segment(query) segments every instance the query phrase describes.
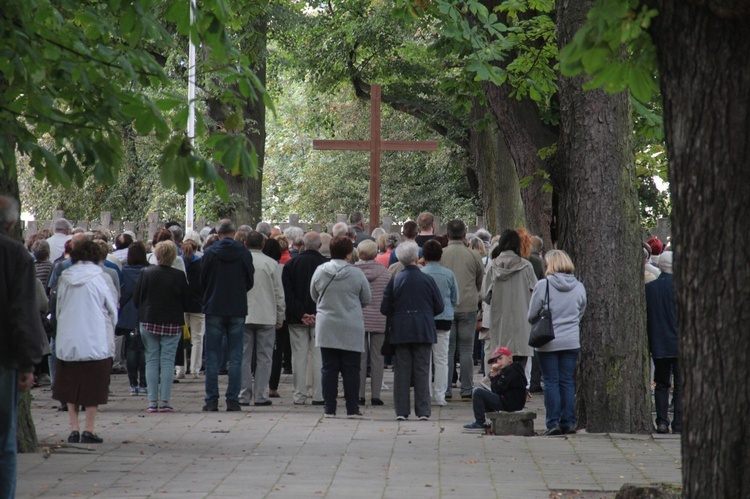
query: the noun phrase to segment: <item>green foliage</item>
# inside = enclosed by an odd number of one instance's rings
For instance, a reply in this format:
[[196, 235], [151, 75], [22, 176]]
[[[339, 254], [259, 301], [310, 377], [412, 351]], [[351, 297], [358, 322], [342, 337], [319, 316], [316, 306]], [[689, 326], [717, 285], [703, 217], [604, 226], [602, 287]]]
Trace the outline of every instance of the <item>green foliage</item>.
[[642, 103], [649, 102], [654, 94], [658, 93], [658, 85], [655, 77], [656, 67], [656, 53], [651, 39], [647, 31], [657, 11], [648, 7], [639, 0], [599, 0], [595, 8], [590, 11], [585, 24], [561, 53], [560, 71], [566, 76], [573, 76], [585, 72], [593, 78], [583, 86], [588, 89], [601, 87], [613, 93], [629, 88], [633, 96]]
[[[189, 2], [142, 0], [104, 2], [67, 0], [6, 0], [0, 19], [0, 167], [14, 176], [16, 168], [17, 153], [28, 158], [36, 178], [67, 188], [74, 184], [81, 187], [89, 176], [100, 183], [111, 184], [118, 179], [123, 151], [119, 127], [131, 123], [139, 134], [153, 136], [160, 153], [158, 161], [163, 184], [186, 192], [191, 176], [217, 184], [219, 193], [226, 192], [212, 162], [197, 155], [184, 137], [187, 102], [180, 94], [185, 84], [186, 56], [177, 59], [172, 74], [165, 64], [171, 51], [186, 51], [185, 37], [190, 33], [204, 49], [198, 71], [211, 74], [211, 80], [223, 88], [217, 97], [230, 106], [239, 107], [243, 98], [266, 95], [250, 67], [250, 59], [238, 51], [225, 23], [233, 16], [226, 1], [218, 0], [206, 1], [197, 13], [197, 23], [191, 28], [189, 20]], [[218, 129], [209, 133], [199, 130], [210, 142], [208, 157], [226, 159], [234, 174], [254, 175], [257, 162], [247, 141], [225, 129]], [[242, 94], [228, 91], [234, 85], [242, 90]]]

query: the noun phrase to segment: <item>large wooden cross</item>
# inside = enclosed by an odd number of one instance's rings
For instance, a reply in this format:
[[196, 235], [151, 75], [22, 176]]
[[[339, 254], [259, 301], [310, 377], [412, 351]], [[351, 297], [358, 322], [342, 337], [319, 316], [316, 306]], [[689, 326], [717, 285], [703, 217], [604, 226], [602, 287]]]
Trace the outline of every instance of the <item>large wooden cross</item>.
[[370, 151], [370, 232], [380, 224], [380, 186], [381, 182], [380, 169], [381, 151], [437, 151], [438, 141], [381, 141], [381, 86], [374, 83], [371, 87], [371, 125], [370, 140], [313, 140], [313, 150], [333, 150]]

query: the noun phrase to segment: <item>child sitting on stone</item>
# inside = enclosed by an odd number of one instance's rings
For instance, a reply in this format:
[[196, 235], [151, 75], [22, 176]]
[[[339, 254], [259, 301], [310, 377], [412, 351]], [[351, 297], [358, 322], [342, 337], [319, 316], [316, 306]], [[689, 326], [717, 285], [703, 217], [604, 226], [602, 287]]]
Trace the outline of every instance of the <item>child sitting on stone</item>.
[[485, 429], [489, 426], [486, 422], [485, 413], [495, 411], [518, 411], [524, 408], [526, 400], [526, 390], [527, 382], [524, 369], [520, 364], [513, 363], [512, 355], [508, 347], [497, 347], [488, 362], [491, 366], [490, 375], [491, 391], [481, 387], [475, 387], [472, 392], [472, 402], [475, 421], [464, 426], [467, 429]]

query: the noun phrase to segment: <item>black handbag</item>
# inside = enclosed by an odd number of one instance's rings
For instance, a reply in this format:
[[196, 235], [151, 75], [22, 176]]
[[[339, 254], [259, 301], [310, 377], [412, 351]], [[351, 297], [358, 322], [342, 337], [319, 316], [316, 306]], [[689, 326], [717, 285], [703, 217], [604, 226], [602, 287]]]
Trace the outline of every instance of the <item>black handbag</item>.
[[528, 343], [529, 346], [536, 348], [542, 347], [551, 341], [555, 339], [554, 331], [549, 303], [549, 282], [547, 279], [547, 286], [545, 298], [537, 321], [533, 323]]

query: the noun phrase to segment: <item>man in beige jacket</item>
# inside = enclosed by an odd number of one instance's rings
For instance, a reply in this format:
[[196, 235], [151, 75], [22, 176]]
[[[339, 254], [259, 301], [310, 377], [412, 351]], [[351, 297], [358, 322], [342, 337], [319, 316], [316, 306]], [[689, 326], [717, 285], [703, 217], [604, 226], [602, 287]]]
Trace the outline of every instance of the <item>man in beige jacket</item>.
[[[265, 236], [257, 231], [247, 233], [239, 232], [237, 238], [248, 248], [252, 255], [254, 268], [254, 286], [247, 294], [248, 314], [246, 318], [243, 340], [242, 383], [239, 398], [240, 405], [248, 406], [254, 397], [254, 406], [268, 406], [273, 404], [268, 397], [267, 392], [272, 366], [272, 359], [276, 330], [281, 328], [285, 313], [285, 296], [280, 274], [277, 270], [278, 265], [276, 261], [262, 253]], [[256, 354], [256, 364], [254, 380], [251, 366], [254, 350]]]

